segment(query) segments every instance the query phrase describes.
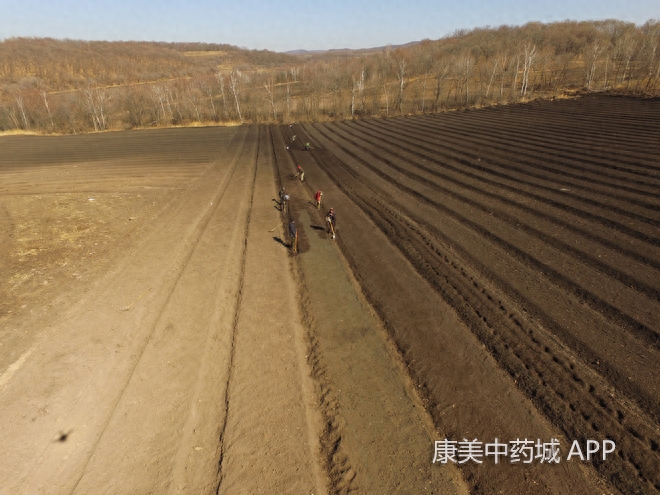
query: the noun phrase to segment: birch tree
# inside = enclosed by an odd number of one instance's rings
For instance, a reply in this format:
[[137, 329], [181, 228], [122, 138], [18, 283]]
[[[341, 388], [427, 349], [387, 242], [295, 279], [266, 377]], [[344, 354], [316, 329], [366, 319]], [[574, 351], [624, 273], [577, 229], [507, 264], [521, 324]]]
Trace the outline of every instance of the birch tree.
[[22, 96], [15, 97], [15, 101], [22, 124], [22, 128], [26, 130], [30, 128], [30, 126], [27, 115], [24, 100]]
[[583, 54], [584, 58], [585, 84], [587, 90], [591, 91], [594, 82], [598, 60], [603, 51], [603, 47], [597, 40], [593, 44], [585, 46]]
[[521, 96], [525, 97], [527, 93], [529, 80], [529, 76], [533, 65], [537, 55], [537, 49], [535, 44], [528, 43], [524, 46], [523, 57], [523, 71], [521, 89]]
[[54, 123], [53, 116], [51, 111], [47, 93], [45, 90], [41, 90], [40, 95], [48, 114], [51, 130], [55, 129], [54, 128]]
[[197, 122], [201, 122], [201, 116], [199, 108], [200, 106], [200, 94], [199, 81], [193, 78], [194, 79], [189, 80], [186, 86], [186, 90], [187, 100], [190, 104], [194, 112], [194, 116]]
[[396, 60], [396, 74], [398, 82], [398, 89], [399, 87], [398, 95], [396, 101], [396, 107], [397, 111], [402, 112], [402, 108], [404, 97], [404, 90], [408, 84], [407, 75], [408, 65], [405, 58], [401, 57]]
[[219, 120], [214, 100], [215, 95], [214, 92], [213, 78], [212, 77], [206, 77], [200, 81], [200, 88], [203, 93], [208, 97], [211, 110], [212, 114], [212, 120], [217, 121]]
[[470, 79], [475, 67], [475, 59], [468, 52], [459, 57], [455, 62], [455, 71], [456, 99], [461, 105], [465, 105], [469, 104], [469, 89]]
[[498, 57], [498, 61], [500, 66], [500, 75], [501, 73], [500, 82], [500, 89], [499, 94], [500, 98], [503, 97], [504, 87], [504, 82], [509, 70], [511, 63], [508, 56], [509, 54], [507, 50], [505, 50], [500, 53]]
[[222, 100], [223, 110], [223, 115], [224, 119], [228, 119], [227, 99], [225, 89], [225, 76], [219, 72], [215, 72], [215, 76], [219, 84], [219, 87]]
[[239, 69], [233, 69], [229, 75], [229, 79], [230, 89], [234, 98], [237, 114], [240, 122], [243, 123], [243, 118], [241, 113], [240, 102], [241, 84], [242, 86], [243, 81], [247, 80], [247, 76], [242, 73]]
[[88, 86], [82, 90], [82, 92], [88, 113], [92, 120], [95, 131], [103, 131], [108, 129], [108, 106], [110, 99], [108, 92], [102, 88]]
[[277, 122], [277, 115], [276, 110], [274, 93], [275, 87], [274, 79], [271, 77], [266, 80], [264, 84], [264, 88], [265, 88], [268, 95], [266, 99], [270, 104], [272, 109], [274, 122]]

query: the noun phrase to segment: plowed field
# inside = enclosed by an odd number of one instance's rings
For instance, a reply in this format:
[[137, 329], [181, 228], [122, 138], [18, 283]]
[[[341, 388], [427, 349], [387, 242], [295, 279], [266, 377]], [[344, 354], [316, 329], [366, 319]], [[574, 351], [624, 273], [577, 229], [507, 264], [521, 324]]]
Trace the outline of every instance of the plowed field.
[[[0, 493], [658, 493], [660, 482], [660, 101], [601, 96], [417, 117], [279, 126], [161, 130], [62, 137], [0, 137], [0, 429]], [[473, 446], [472, 456], [457, 450], [452, 461], [433, 463], [435, 440]], [[337, 213], [337, 239], [331, 240], [325, 229], [324, 212], [332, 205]], [[298, 224], [299, 253], [289, 250], [288, 220]], [[288, 212], [281, 213], [276, 191], [283, 185], [291, 196]], [[553, 462], [544, 455], [542, 445], [555, 439], [560, 449]], [[613, 441], [617, 448], [603, 460], [603, 440]], [[537, 444], [541, 445], [516, 455], [513, 446]], [[324, 191], [321, 210], [314, 205], [313, 193]], [[601, 448], [587, 460], [586, 446]], [[489, 448], [499, 444], [499, 459]]]

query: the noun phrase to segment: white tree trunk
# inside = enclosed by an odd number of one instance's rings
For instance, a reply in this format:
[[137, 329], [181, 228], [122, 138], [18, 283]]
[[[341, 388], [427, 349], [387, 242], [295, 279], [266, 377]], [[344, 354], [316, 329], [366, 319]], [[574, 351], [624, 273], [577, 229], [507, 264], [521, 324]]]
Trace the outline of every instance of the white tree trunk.
[[234, 69], [230, 74], [230, 89], [234, 97], [236, 109], [240, 121], [242, 124], [243, 120], [241, 113], [239, 99], [240, 93], [240, 83], [243, 75], [238, 69]]

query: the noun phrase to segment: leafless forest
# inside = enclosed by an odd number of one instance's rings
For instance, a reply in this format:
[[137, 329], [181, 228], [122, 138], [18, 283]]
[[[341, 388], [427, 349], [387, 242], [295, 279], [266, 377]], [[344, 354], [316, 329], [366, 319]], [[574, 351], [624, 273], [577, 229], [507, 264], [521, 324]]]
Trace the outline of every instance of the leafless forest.
[[520, 27], [485, 28], [458, 32], [436, 41], [427, 40], [400, 47], [385, 47], [368, 50], [344, 50], [296, 55], [242, 49], [222, 44], [131, 42], [91, 42], [68, 40], [14, 38], [0, 42], [0, 131], [21, 131], [47, 133], [73, 133], [119, 129], [219, 123], [253, 123], [307, 121], [422, 113], [556, 97], [575, 91], [598, 92], [614, 91], [656, 95], [660, 86], [660, 22], [650, 21], [641, 26], [614, 20], [594, 22], [531, 23]]

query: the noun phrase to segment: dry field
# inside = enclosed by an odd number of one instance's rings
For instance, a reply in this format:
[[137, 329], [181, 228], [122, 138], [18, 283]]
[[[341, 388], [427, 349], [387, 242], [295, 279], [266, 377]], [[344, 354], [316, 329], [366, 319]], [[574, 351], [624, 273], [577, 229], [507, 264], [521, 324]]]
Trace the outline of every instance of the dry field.
[[[159, 493], [379, 493], [658, 493], [660, 482], [660, 101], [609, 97], [592, 97], [429, 116], [302, 125], [156, 130], [59, 137], [7, 136], [0, 140], [0, 493]], [[434, 442], [446, 440], [477, 449], [455, 451], [456, 462], [434, 462]], [[549, 445], [555, 438], [560, 450], [553, 461], [534, 449], [513, 453], [525, 441]], [[324, 230], [323, 212], [332, 205], [338, 213], [338, 237], [333, 242]], [[291, 217], [299, 227], [299, 254], [290, 253], [287, 225]], [[276, 197], [281, 185], [292, 195], [289, 213], [281, 214]], [[585, 449], [591, 439], [602, 448], [590, 459], [579, 460], [574, 445]], [[324, 191], [322, 210], [317, 210], [311, 198], [318, 188]], [[604, 439], [617, 448], [603, 460]], [[304, 183], [294, 177], [298, 164], [306, 171]]]

